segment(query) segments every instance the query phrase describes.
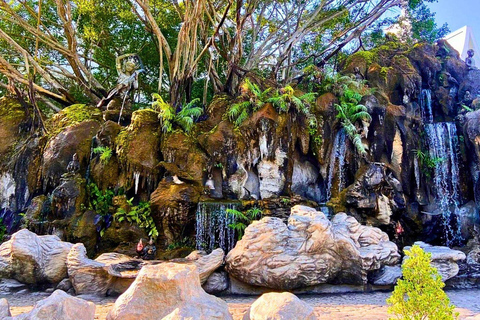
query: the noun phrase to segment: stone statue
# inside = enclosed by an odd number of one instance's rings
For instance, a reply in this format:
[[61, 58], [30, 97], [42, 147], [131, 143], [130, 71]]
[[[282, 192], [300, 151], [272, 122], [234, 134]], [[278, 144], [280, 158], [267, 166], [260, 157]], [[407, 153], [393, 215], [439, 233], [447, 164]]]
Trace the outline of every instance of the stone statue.
[[473, 57], [475, 53], [473, 49], [471, 49], [467, 51], [467, 53], [468, 57], [465, 59], [465, 63], [468, 69], [469, 70], [476, 69], [475, 65], [475, 61], [474, 61]]
[[76, 174], [80, 169], [80, 165], [77, 153], [75, 153], [72, 158], [72, 160], [68, 163], [67, 168], [67, 172], [72, 174]]
[[143, 252], [144, 248], [143, 239], [140, 239], [138, 243], [137, 242], [136, 251], [138, 257], [142, 257], [143, 256]]
[[354, 67], [354, 76], [357, 81], [361, 81], [364, 80], [364, 77], [362, 73], [361, 72], [359, 67]]
[[130, 92], [138, 89], [138, 77], [140, 73], [144, 72], [143, 66], [141, 61], [137, 54], [125, 54], [116, 58], [116, 67], [118, 75], [118, 79], [116, 87], [110, 90], [107, 96], [100, 101], [97, 105], [97, 107], [102, 107], [106, 104], [110, 104], [115, 98], [120, 98], [122, 101], [122, 109]]
[[149, 243], [143, 249], [143, 253], [142, 258], [145, 260], [154, 260], [156, 257], [156, 248], [153, 242], [153, 239], [150, 239]]

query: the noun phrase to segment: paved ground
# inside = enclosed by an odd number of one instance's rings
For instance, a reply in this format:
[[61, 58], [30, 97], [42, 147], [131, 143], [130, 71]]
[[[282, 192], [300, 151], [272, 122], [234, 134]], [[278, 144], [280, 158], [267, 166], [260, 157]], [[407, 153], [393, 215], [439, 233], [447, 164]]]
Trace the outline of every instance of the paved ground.
[[[373, 319], [388, 319], [387, 307], [385, 301], [389, 297], [390, 293], [377, 292], [375, 293], [360, 293], [328, 295], [300, 296], [301, 299], [311, 305], [315, 310], [318, 319]], [[476, 320], [480, 320], [480, 290], [460, 290], [447, 292], [453, 304], [457, 305], [457, 310], [460, 314], [460, 319]], [[28, 293], [28, 294], [5, 296], [0, 296], [0, 298], [7, 298], [11, 306], [12, 315], [17, 315], [30, 310], [36, 302], [48, 296], [48, 294], [42, 293]], [[236, 297], [221, 297], [228, 303], [230, 311], [235, 320], [241, 320], [245, 312], [257, 297]], [[103, 320], [116, 299], [113, 298], [103, 298], [88, 296], [83, 297], [97, 304], [96, 315], [96, 319]]]

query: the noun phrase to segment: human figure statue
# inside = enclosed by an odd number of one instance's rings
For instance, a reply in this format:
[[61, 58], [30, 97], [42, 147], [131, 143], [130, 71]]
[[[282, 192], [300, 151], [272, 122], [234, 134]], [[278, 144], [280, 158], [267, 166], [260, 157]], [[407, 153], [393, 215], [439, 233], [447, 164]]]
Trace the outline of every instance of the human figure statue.
[[215, 187], [213, 179], [212, 174], [209, 174], [208, 178], [204, 186], [205, 188], [205, 192], [208, 196], [209, 195], [215, 190]]
[[475, 62], [473, 58], [473, 57], [475, 53], [473, 49], [471, 49], [467, 51], [467, 53], [468, 57], [465, 59], [465, 63], [468, 69], [469, 70], [476, 69]]
[[136, 249], [137, 257], [141, 257], [143, 256], [143, 252], [144, 248], [143, 239], [140, 239], [138, 243], [137, 244]]
[[137, 54], [125, 54], [116, 58], [116, 67], [118, 75], [117, 85], [112, 89], [108, 93], [107, 97], [103, 98], [97, 105], [97, 107], [102, 107], [111, 102], [115, 98], [120, 98], [122, 101], [122, 109], [125, 102], [128, 97], [130, 92], [138, 89], [138, 77], [140, 73], [144, 72], [143, 66], [141, 61]]
[[154, 260], [156, 257], [156, 248], [153, 242], [153, 239], [150, 239], [148, 245], [145, 246], [143, 250], [143, 254], [142, 258], [145, 260]]
[[67, 172], [72, 174], [76, 174], [80, 169], [80, 165], [77, 153], [75, 153], [72, 158], [72, 160], [68, 163], [67, 168]]
[[364, 80], [364, 77], [362, 73], [361, 72], [359, 67], [354, 67], [354, 75], [356, 80], [359, 81], [360, 81]]

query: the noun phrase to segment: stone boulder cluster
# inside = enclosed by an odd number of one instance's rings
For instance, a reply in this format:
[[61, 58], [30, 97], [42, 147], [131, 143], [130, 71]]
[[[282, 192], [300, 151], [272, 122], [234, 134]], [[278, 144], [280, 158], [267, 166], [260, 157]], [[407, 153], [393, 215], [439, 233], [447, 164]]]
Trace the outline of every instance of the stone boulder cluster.
[[[327, 284], [334, 284], [392, 286], [401, 276], [401, 256], [395, 244], [378, 228], [362, 225], [354, 218], [340, 212], [330, 220], [321, 212], [309, 207], [298, 205], [293, 207], [287, 223], [278, 218], [266, 217], [249, 225], [243, 237], [226, 257], [222, 249], [216, 249], [208, 255], [197, 250], [185, 258], [168, 261], [145, 261], [117, 253], [105, 253], [93, 260], [88, 258], [83, 244], [63, 242], [56, 236], [39, 236], [25, 229], [18, 232], [0, 246], [0, 274], [2, 278], [28, 285], [49, 285], [56, 290], [47, 298], [38, 302], [30, 312], [13, 317], [13, 319], [37, 319], [94, 320], [96, 305], [73, 295], [119, 295], [108, 315], [107, 320], [152, 319], [232, 319], [226, 302], [206, 292], [235, 293], [240, 283], [252, 293], [265, 293], [253, 303], [244, 315], [244, 320], [282, 319], [316, 319], [313, 309], [290, 292], [268, 292], [273, 291], [291, 291], [296, 292]], [[432, 255], [432, 264], [437, 267], [444, 281], [455, 279], [466, 256], [459, 251], [418, 242], [421, 247]], [[10, 319], [9, 301], [2, 299], [0, 303], [0, 319]], [[467, 260], [471, 263], [477, 263], [479, 254], [472, 251]]]

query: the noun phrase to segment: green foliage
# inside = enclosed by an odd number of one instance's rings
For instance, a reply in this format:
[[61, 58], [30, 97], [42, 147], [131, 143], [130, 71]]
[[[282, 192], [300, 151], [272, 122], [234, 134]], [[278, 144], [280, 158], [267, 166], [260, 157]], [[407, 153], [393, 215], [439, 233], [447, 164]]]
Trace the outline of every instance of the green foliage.
[[242, 93], [242, 97], [247, 100], [236, 103], [230, 106], [227, 111], [227, 114], [230, 120], [237, 126], [238, 126], [248, 118], [250, 114], [256, 111], [263, 106], [267, 99], [268, 94], [273, 89], [269, 88], [263, 91], [260, 88], [257, 84], [251, 82], [250, 78], [246, 78], [243, 82], [240, 87]]
[[388, 312], [395, 315], [393, 319], [416, 320], [428, 319], [433, 320], [449, 320], [458, 318], [458, 313], [454, 312], [454, 306], [450, 304], [450, 300], [443, 290], [445, 285], [442, 281], [440, 276], [435, 268], [431, 266], [431, 254], [424, 251], [418, 246], [414, 244], [410, 251], [405, 251], [407, 258], [402, 266], [402, 271], [403, 279], [399, 280], [393, 292], [391, 297], [386, 300], [389, 305]]
[[160, 95], [156, 93], [152, 94], [154, 101], [152, 104], [152, 108], [158, 112], [159, 112], [159, 117], [162, 127], [163, 132], [168, 133], [172, 132], [175, 125], [181, 128], [184, 132], [189, 133], [193, 128], [195, 119], [196, 119], [203, 114], [203, 110], [201, 107], [197, 107], [196, 104], [199, 103], [200, 99], [194, 99], [189, 103], [181, 108], [181, 110], [177, 113], [174, 107], [164, 101]]
[[367, 108], [363, 105], [358, 104], [350, 102], [341, 102], [341, 104], [335, 104], [335, 108], [338, 110], [337, 118], [341, 120], [342, 125], [347, 135], [351, 140], [358, 152], [362, 155], [366, 155], [366, 150], [361, 137], [356, 128], [355, 122], [359, 120], [364, 120], [371, 121], [371, 117], [369, 113]]
[[99, 215], [103, 216], [107, 215], [110, 211], [113, 205], [113, 198], [115, 195], [113, 191], [108, 189], [106, 190], [100, 190], [95, 183], [91, 183], [87, 185], [87, 193], [89, 201], [88, 206], [87, 206], [89, 210], [93, 210]]
[[119, 222], [126, 221], [130, 223], [134, 223], [145, 230], [147, 232], [148, 236], [154, 239], [158, 238], [158, 231], [155, 223], [151, 215], [151, 210], [149, 202], [141, 202], [136, 206], [132, 205], [133, 198], [126, 201], [130, 206], [130, 210], [127, 212], [124, 208], [119, 208], [115, 214], [114, 213], [114, 218]]
[[416, 149], [418, 150], [412, 150], [414, 151], [417, 158], [419, 160], [422, 172], [428, 177], [432, 177], [432, 170], [436, 168], [438, 164], [439, 164], [444, 161], [445, 161], [445, 159], [438, 157], [431, 157], [429, 153], [423, 152], [422, 150]]
[[5, 235], [6, 235], [7, 231], [5, 224], [3, 222], [3, 218], [0, 218], [0, 243], [2, 243]]
[[112, 156], [113, 152], [111, 148], [102, 146], [92, 149], [95, 154], [100, 154], [100, 160], [103, 164], [107, 164]]
[[244, 212], [239, 211], [234, 209], [226, 209], [227, 214], [233, 215], [235, 219], [234, 223], [227, 225], [236, 231], [238, 236], [238, 240], [241, 240], [244, 234], [246, 227], [253, 221], [261, 218], [263, 214], [262, 210], [257, 207], [253, 207]]
[[294, 89], [290, 86], [286, 86], [278, 91], [270, 98], [265, 101], [271, 103], [276, 107], [279, 112], [288, 112], [291, 106], [298, 112], [306, 115], [310, 115], [310, 104], [314, 103], [316, 98], [316, 93], [310, 92], [297, 97], [295, 94]]
[[435, 13], [432, 13], [428, 7], [424, 2], [434, 2], [437, 0], [410, 0], [407, 10], [407, 14], [412, 31], [412, 38], [416, 40], [421, 41], [432, 43], [437, 40], [442, 38], [449, 33], [449, 29], [447, 24], [442, 25], [441, 27], [437, 27], [435, 20]]
[[282, 198], [281, 201], [283, 205], [289, 205], [291, 203], [291, 199], [289, 198]]
[[183, 248], [195, 248], [195, 244], [193, 242], [192, 244], [192, 239], [188, 237], [185, 237], [185, 238], [178, 240], [172, 243], [167, 246], [167, 250], [173, 250]]
[[463, 104], [462, 103], [462, 108], [466, 110], [468, 112], [472, 112], [475, 111], [471, 108]]

